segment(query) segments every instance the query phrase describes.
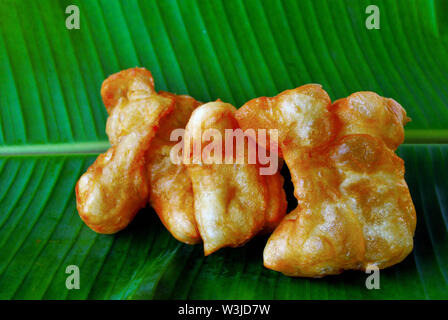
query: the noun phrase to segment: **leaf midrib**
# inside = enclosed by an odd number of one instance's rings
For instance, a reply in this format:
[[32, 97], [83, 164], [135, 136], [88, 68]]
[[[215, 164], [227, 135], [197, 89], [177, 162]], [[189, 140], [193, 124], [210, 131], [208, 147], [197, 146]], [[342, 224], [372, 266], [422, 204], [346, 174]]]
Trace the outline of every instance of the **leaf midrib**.
[[9, 156], [43, 155], [59, 155], [82, 154], [98, 154], [103, 152], [107, 150], [110, 146], [109, 141], [97, 141], [95, 142], [87, 142], [65, 143], [36, 144], [20, 145], [6, 145], [0, 146], [0, 157]]
[[[15, 156], [40, 155], [60, 155], [83, 154], [97, 154], [105, 152], [110, 147], [110, 143], [107, 141], [96, 141], [94, 142], [55, 143], [43, 144], [8, 145], [0, 146], [0, 157]], [[416, 129], [412, 130], [406, 130], [404, 144], [448, 144], [448, 130], [441, 129], [437, 130], [421, 130]]]

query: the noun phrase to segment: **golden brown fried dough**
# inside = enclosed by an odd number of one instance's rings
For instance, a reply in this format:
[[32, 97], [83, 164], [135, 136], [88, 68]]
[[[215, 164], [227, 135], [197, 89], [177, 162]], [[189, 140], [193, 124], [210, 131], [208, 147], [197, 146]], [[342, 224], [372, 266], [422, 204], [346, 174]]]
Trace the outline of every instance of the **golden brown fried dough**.
[[97, 159], [81, 177], [76, 186], [77, 206], [80, 217], [95, 232], [108, 234], [118, 232], [127, 226], [140, 208], [144, 207], [147, 201], [148, 189], [147, 177], [144, 168], [144, 156], [149, 140], [135, 133], [131, 133], [123, 137], [123, 142], [110, 148], [106, 153], [100, 155]]
[[[403, 141], [403, 126], [407, 120], [405, 110], [393, 100], [380, 97], [372, 93], [357, 93], [332, 105], [328, 96], [318, 85], [307, 85], [293, 90], [289, 90], [273, 98], [261, 98], [250, 101], [237, 111], [237, 119], [244, 129], [256, 127], [279, 129], [281, 153], [290, 170], [295, 188], [294, 192], [298, 202], [298, 208], [286, 216], [271, 236], [264, 250], [264, 266], [291, 276], [304, 276], [317, 277], [339, 273], [346, 269], [365, 269], [370, 266], [384, 268], [402, 261], [412, 250], [416, 219], [415, 210], [404, 177], [404, 162], [391, 151]], [[371, 122], [376, 118], [376, 125]]]
[[279, 155], [282, 155], [283, 150], [289, 148], [315, 147], [327, 143], [332, 137], [332, 133], [334, 125], [334, 120], [327, 109], [330, 105], [331, 101], [327, 93], [318, 84], [309, 84], [295, 89], [284, 91], [274, 98], [262, 97], [251, 100], [236, 112], [236, 116], [240, 125], [244, 129], [277, 129], [278, 133]]
[[401, 105], [394, 100], [389, 98], [384, 98], [373, 92], [357, 92], [346, 98], [335, 101], [331, 108], [331, 112], [338, 116], [340, 127], [339, 136], [351, 134], [367, 134], [382, 139], [388, 147], [394, 150], [404, 141], [404, 125], [410, 121]]
[[265, 249], [264, 258], [266, 267], [294, 276], [320, 276], [339, 273], [344, 269], [365, 269], [372, 264], [384, 268], [402, 261], [412, 249], [412, 239], [415, 226], [415, 212], [407, 186], [403, 178], [404, 170], [403, 161], [399, 158], [379, 139], [366, 135], [349, 135], [332, 144], [327, 153], [312, 153], [302, 159], [294, 159], [295, 177], [294, 182], [299, 185], [300, 200], [298, 209], [289, 214], [271, 236]]
[[[245, 146], [245, 161], [241, 164], [230, 164], [218, 163], [218, 158], [224, 159], [225, 148], [224, 144], [225, 129], [240, 129], [234, 116], [235, 108], [229, 104], [218, 101], [205, 104], [197, 108], [193, 113], [186, 127], [184, 150], [191, 150], [186, 154], [187, 168], [193, 184], [195, 215], [198, 227], [204, 243], [204, 254], [208, 255], [221, 248], [227, 246], [234, 247], [241, 246], [267, 226], [269, 228], [279, 220], [278, 215], [285, 215], [281, 211], [284, 207], [285, 199], [282, 191], [282, 180], [278, 176], [268, 191], [264, 175], [260, 177], [258, 164], [248, 164], [247, 157], [247, 146]], [[217, 136], [207, 137], [204, 133], [210, 128], [224, 140], [214, 140]], [[215, 148], [208, 159], [206, 151], [215, 143], [221, 149]], [[195, 154], [195, 150], [199, 150], [203, 159], [197, 159]], [[268, 200], [269, 196], [277, 198], [269, 205]], [[273, 191], [277, 187], [281, 188], [275, 195]]]
[[171, 233], [178, 240], [188, 244], [200, 243], [201, 239], [196, 223], [194, 212], [194, 200], [191, 180], [188, 175], [186, 167], [182, 163], [178, 164], [173, 163], [170, 158], [170, 152], [177, 141], [170, 141], [170, 136], [173, 130], [180, 128], [184, 129], [194, 109], [201, 104], [191, 97], [184, 95], [177, 95], [165, 92], [159, 92], [160, 95], [171, 98], [175, 101], [173, 112], [160, 121], [160, 128], [152, 142], [151, 147], [148, 151], [147, 156], [147, 165], [150, 188], [149, 202], [155, 210], [165, 226]]
[[99, 233], [114, 233], [126, 227], [136, 214], [147, 202], [149, 189], [145, 162], [145, 156], [155, 135], [160, 120], [173, 109], [173, 100], [159, 95], [154, 92], [151, 74], [147, 70], [136, 68], [114, 74], [104, 81], [101, 92], [109, 115], [107, 130], [112, 146], [107, 152], [99, 156], [84, 175], [79, 180], [76, 187], [77, 205], [79, 215], [90, 228]]
[[[165, 104], [172, 99], [162, 97], [155, 92], [153, 79], [151, 73], [147, 70], [143, 68], [133, 68], [119, 72], [108, 77], [102, 84], [101, 93], [104, 103], [109, 115], [106, 125], [106, 132], [112, 146], [116, 145], [123, 136], [136, 131], [143, 132], [147, 131], [149, 118], [145, 119], [153, 109], [157, 112], [158, 104]], [[167, 112], [171, 112], [172, 108]]]
[[266, 208], [265, 223], [262, 233], [271, 233], [279, 224], [284, 217], [286, 213], [287, 207], [287, 203], [285, 191], [283, 187], [284, 183], [284, 177], [280, 174], [281, 164], [276, 173], [272, 175], [261, 175], [261, 177], [264, 181], [265, 189]]

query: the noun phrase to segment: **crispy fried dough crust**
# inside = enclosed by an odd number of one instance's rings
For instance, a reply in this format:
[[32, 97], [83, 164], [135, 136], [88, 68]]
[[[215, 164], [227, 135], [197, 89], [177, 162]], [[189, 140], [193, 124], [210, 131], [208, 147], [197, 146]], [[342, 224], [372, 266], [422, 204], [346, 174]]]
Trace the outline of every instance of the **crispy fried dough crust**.
[[76, 188], [77, 208], [80, 216], [85, 223], [96, 232], [109, 234], [117, 232], [127, 226], [139, 209], [145, 206], [149, 193], [147, 174], [145, 166], [145, 156], [158, 127], [159, 121], [173, 109], [173, 100], [156, 94], [153, 89], [153, 81], [150, 72], [143, 69], [135, 68], [122, 71], [109, 77], [104, 82], [101, 90], [104, 102], [109, 114], [107, 130], [112, 146], [107, 152], [99, 156], [77, 183]]
[[160, 95], [175, 100], [173, 112], [160, 121], [160, 128], [152, 142], [151, 148], [147, 151], [147, 168], [150, 187], [149, 201], [165, 226], [176, 239], [188, 244], [195, 244], [201, 242], [201, 238], [196, 223], [194, 212], [194, 201], [192, 184], [186, 168], [183, 164], [176, 164], [171, 161], [170, 154], [173, 146], [177, 144], [177, 141], [170, 141], [170, 136], [172, 131], [179, 128], [184, 129], [194, 109], [201, 104], [190, 96], [182, 95], [177, 95], [166, 92], [159, 92]]
[[382, 139], [390, 149], [395, 150], [404, 140], [404, 125], [411, 120], [406, 115], [404, 108], [394, 100], [389, 98], [384, 98], [372, 92], [356, 92], [346, 98], [335, 101], [331, 107], [331, 112], [337, 116], [340, 128], [338, 135], [342, 136], [350, 134], [367, 134]]
[[264, 251], [264, 266], [291, 276], [321, 277], [325, 275], [339, 273], [346, 269], [364, 269], [373, 265], [384, 268], [400, 262], [412, 251], [416, 218], [415, 209], [404, 176], [404, 163], [393, 151], [403, 140], [403, 126], [408, 119], [404, 110], [398, 103], [369, 92], [356, 93], [331, 105], [328, 95], [317, 85], [309, 85], [286, 91], [273, 98], [260, 98], [250, 101], [237, 111], [236, 116], [242, 128], [271, 128], [279, 130], [281, 153], [290, 170], [299, 207], [286, 216], [270, 237]]
[[[244, 164], [229, 164], [203, 163], [194, 163], [194, 156], [190, 153], [185, 155], [191, 163], [187, 164], [188, 171], [193, 183], [195, 214], [198, 227], [204, 243], [204, 254], [208, 255], [223, 247], [229, 246], [234, 247], [241, 246], [266, 227], [270, 228], [278, 223], [284, 213], [284, 194], [276, 188], [282, 188], [283, 181], [278, 177], [274, 178], [266, 178], [259, 175], [259, 166], [255, 164], [248, 164], [247, 159]], [[196, 147], [202, 152], [210, 142], [206, 140], [202, 134], [206, 129], [216, 129], [224, 138], [226, 129], [239, 129], [238, 124], [234, 116], [235, 108], [229, 104], [218, 101], [202, 105], [194, 111], [186, 127], [185, 140], [186, 145], [184, 149], [193, 151]], [[266, 181], [273, 179], [274, 183], [268, 189]], [[275, 197], [279, 198], [268, 201], [269, 197]], [[223, 144], [221, 152], [225, 150]], [[275, 188], [277, 192], [273, 192]]]
[[284, 179], [280, 172], [282, 163], [282, 159], [279, 159], [279, 167], [276, 173], [272, 175], [260, 175], [265, 185], [266, 205], [265, 224], [261, 232], [261, 233], [266, 234], [273, 232], [274, 230], [280, 223], [285, 216], [286, 215], [287, 207], [286, 193], [283, 187], [284, 183]]

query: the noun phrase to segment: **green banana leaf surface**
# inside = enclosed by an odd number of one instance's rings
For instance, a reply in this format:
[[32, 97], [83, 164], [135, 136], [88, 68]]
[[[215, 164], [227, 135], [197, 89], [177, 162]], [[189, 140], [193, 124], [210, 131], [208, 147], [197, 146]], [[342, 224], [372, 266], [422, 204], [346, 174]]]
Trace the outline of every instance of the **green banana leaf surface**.
[[[0, 0], [0, 299], [448, 299], [448, 1], [440, 0], [164, 0], [38, 0]], [[98, 155], [109, 147], [105, 130], [107, 114], [100, 97], [101, 82], [110, 74], [136, 65], [151, 70], [158, 90], [191, 95], [202, 101], [221, 99], [238, 107], [253, 97], [270, 96], [306, 83], [320, 83], [334, 101], [357, 91], [373, 91], [396, 100], [404, 106], [412, 120], [406, 127], [406, 140], [396, 153], [405, 160], [407, 182], [417, 211], [417, 227], [414, 240], [414, 251], [402, 263], [381, 271], [380, 289], [366, 289], [367, 273], [351, 271], [319, 279], [291, 278], [263, 267], [262, 252], [268, 236], [258, 236], [242, 248], [223, 249], [205, 258], [201, 245], [189, 246], [176, 241], [163, 226], [151, 207], [142, 210], [128, 228], [114, 235], [98, 235], [83, 224], [77, 213], [74, 189], [76, 182]], [[68, 291], [66, 267], [77, 265], [80, 271], [80, 289]], [[366, 7], [376, 4], [380, 13], [380, 29], [368, 29]], [[68, 29], [66, 7], [79, 6], [80, 29]], [[290, 209], [295, 207], [288, 171], [284, 169]]]

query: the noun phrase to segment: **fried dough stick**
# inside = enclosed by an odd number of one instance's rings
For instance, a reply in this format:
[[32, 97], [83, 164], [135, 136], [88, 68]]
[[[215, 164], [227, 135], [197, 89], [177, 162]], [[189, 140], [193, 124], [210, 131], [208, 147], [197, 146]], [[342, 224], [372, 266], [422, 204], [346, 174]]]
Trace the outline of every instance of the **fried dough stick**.
[[[157, 95], [174, 101], [173, 109], [168, 116], [164, 117], [159, 123], [157, 132], [146, 155], [146, 161], [149, 189], [149, 201], [165, 226], [177, 240], [190, 244], [194, 244], [201, 241], [194, 217], [193, 195], [191, 183], [185, 168], [182, 164], [174, 164], [170, 159], [170, 151], [175, 142], [170, 141], [170, 133], [177, 128], [184, 128], [192, 112], [200, 103], [187, 95], [177, 95], [166, 92], [161, 92]], [[116, 77], [121, 81], [105, 82], [103, 98], [106, 106], [114, 106], [122, 91], [126, 90], [125, 86], [133, 77], [150, 80], [134, 82], [134, 95], [156, 94], [153, 81], [142, 69], [132, 69], [133, 73], [126, 74], [118, 73]], [[135, 127], [145, 123], [144, 119], [145, 115], [138, 112], [129, 113], [129, 107], [125, 106], [120, 113], [114, 113], [109, 116], [106, 130], [112, 144], [116, 143], [120, 138]]]
[[261, 175], [261, 177], [264, 181], [266, 198], [267, 205], [265, 219], [265, 223], [264, 227], [261, 232], [265, 234], [273, 232], [280, 223], [286, 214], [287, 206], [286, 194], [283, 187], [284, 183], [284, 179], [280, 172], [281, 166], [279, 166], [278, 170], [275, 174], [271, 175]]
[[356, 93], [331, 105], [328, 95], [317, 85], [306, 85], [293, 90], [288, 90], [273, 98], [260, 98], [250, 101], [237, 111], [237, 118], [242, 128], [275, 128], [279, 130], [281, 153], [290, 170], [299, 206], [285, 217], [269, 239], [264, 251], [264, 266], [291, 276], [321, 277], [330, 274], [337, 274], [346, 269], [364, 269], [374, 266], [384, 268], [400, 262], [412, 251], [416, 217], [411, 197], [404, 178], [404, 163], [393, 151], [404, 140], [403, 127], [408, 120], [404, 109], [392, 99], [387, 99], [370, 92]]
[[153, 81], [150, 72], [144, 69], [135, 68], [122, 71], [111, 76], [103, 82], [101, 91], [104, 103], [109, 115], [106, 130], [112, 146], [106, 153], [100, 155], [79, 180], [76, 186], [77, 207], [80, 217], [91, 229], [99, 233], [111, 234], [119, 231], [126, 227], [140, 209], [146, 205], [149, 191], [147, 175], [145, 164], [145, 156], [155, 135], [160, 119], [169, 113], [173, 107], [173, 100], [156, 94], [153, 87]]
[[182, 95], [177, 95], [166, 92], [159, 92], [160, 95], [171, 98], [175, 101], [173, 112], [160, 121], [160, 128], [152, 142], [151, 147], [148, 151], [147, 156], [147, 168], [150, 187], [149, 202], [155, 210], [165, 226], [176, 239], [187, 244], [195, 244], [201, 242], [201, 238], [196, 223], [194, 212], [194, 200], [191, 180], [187, 172], [187, 168], [181, 163], [177, 164], [172, 162], [170, 156], [170, 152], [177, 141], [170, 141], [171, 132], [176, 129], [184, 129], [194, 109], [201, 104], [190, 96]]
[[[259, 174], [259, 164], [248, 164], [247, 157], [247, 149], [245, 149], [245, 161], [241, 164], [230, 164], [220, 163], [215, 159], [224, 159], [225, 146], [224, 145], [225, 129], [240, 129], [234, 116], [235, 108], [229, 104], [218, 101], [205, 104], [197, 108], [192, 114], [186, 128], [184, 143], [184, 150], [190, 150], [185, 153], [188, 171], [193, 184], [195, 215], [200, 234], [204, 243], [204, 254], [208, 255], [223, 247], [236, 247], [244, 244], [264, 228], [270, 228], [279, 221], [284, 214], [286, 206], [285, 195], [281, 192], [283, 181], [279, 178], [275, 178], [279, 189], [273, 192], [267, 188], [265, 178]], [[215, 135], [207, 137], [206, 133], [207, 129], [211, 129], [223, 139], [218, 141]], [[212, 145], [220, 145], [220, 149], [214, 148], [208, 156], [205, 151]], [[195, 150], [199, 150], [203, 158], [196, 160], [194, 154]], [[270, 196], [277, 199], [268, 200]], [[273, 184], [270, 188], [277, 188]]]

